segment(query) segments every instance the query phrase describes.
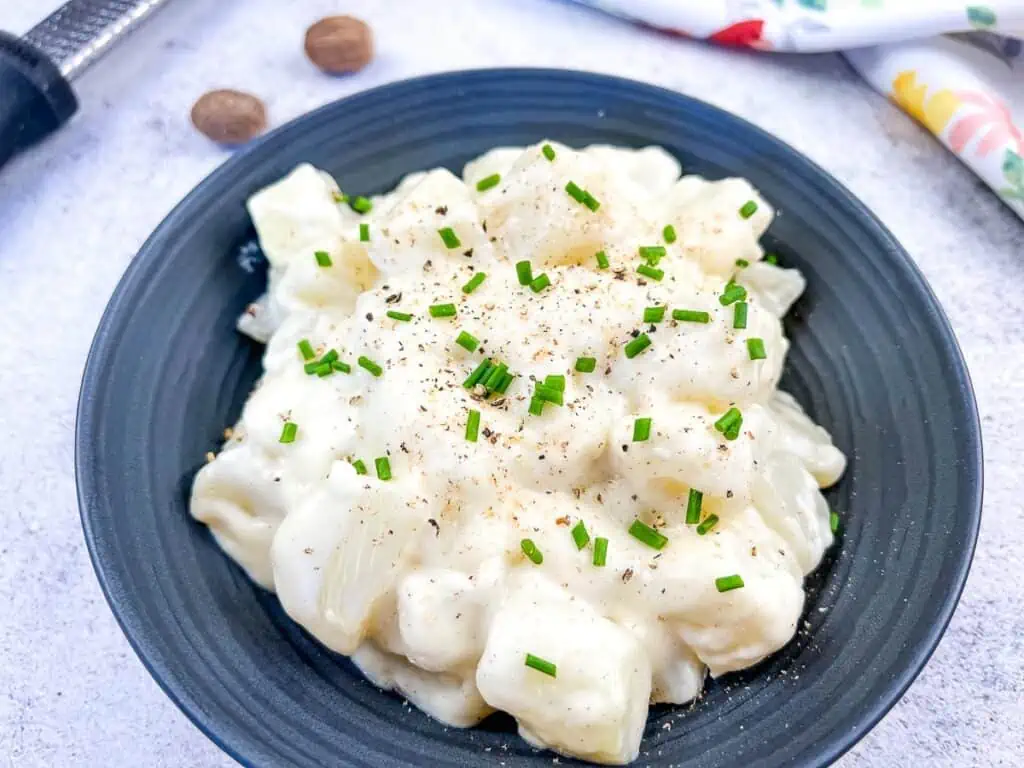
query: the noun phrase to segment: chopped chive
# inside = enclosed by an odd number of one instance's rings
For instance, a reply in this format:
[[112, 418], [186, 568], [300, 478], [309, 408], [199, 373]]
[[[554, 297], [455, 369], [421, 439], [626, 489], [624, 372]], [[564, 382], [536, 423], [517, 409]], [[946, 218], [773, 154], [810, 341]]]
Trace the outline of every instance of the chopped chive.
[[366, 370], [376, 377], [380, 377], [382, 375], [383, 371], [382, 367], [365, 356], [360, 356], [357, 361], [358, 365]]
[[501, 363], [489, 371], [486, 379], [480, 382], [489, 392], [493, 392], [503, 379], [508, 370], [507, 364]]
[[323, 378], [331, 375], [334, 371], [332, 365], [333, 361], [327, 362], [320, 360], [314, 372], [319, 377]]
[[490, 360], [485, 359], [478, 364], [478, 365], [471, 373], [464, 382], [463, 386], [469, 390], [479, 383], [486, 375], [492, 364]]
[[753, 200], [748, 200], [739, 210], [739, 215], [744, 219], [749, 219], [758, 209], [757, 203]]
[[390, 464], [388, 457], [385, 456], [374, 459], [374, 463], [378, 479], [382, 481], [388, 481], [392, 479], [392, 476]]
[[304, 373], [311, 375], [315, 374], [317, 370], [321, 364], [319, 360], [314, 360], [309, 362], [304, 365]]
[[565, 388], [566, 380], [564, 375], [556, 374], [547, 375], [543, 383], [544, 386], [564, 392]]
[[477, 191], [485, 191], [494, 187], [499, 183], [501, 178], [500, 174], [496, 173], [482, 179], [476, 183], [476, 187]]
[[578, 357], [575, 363], [575, 370], [582, 373], [589, 373], [594, 371], [596, 367], [596, 359], [592, 357]]
[[516, 378], [513, 374], [506, 372], [499, 383], [494, 389], [494, 392], [500, 394], [504, 394], [512, 382]]
[[521, 539], [521, 548], [524, 554], [535, 564], [540, 565], [543, 561], [543, 556], [541, 552], [536, 546], [532, 540], [528, 538]]
[[477, 272], [462, 288], [463, 293], [470, 294], [478, 288], [483, 283], [486, 278], [486, 273], [482, 272]]
[[332, 348], [325, 353], [322, 357], [319, 362], [329, 364], [333, 362], [339, 358], [337, 350]]
[[394, 320], [402, 322], [407, 322], [412, 319], [413, 315], [409, 313], [404, 313], [392, 310], [388, 310], [386, 314], [387, 317]]
[[750, 360], [757, 360], [766, 359], [766, 352], [764, 343], [761, 338], [754, 337], [746, 339], [746, 343]]
[[469, 411], [465, 433], [465, 439], [470, 442], [477, 442], [480, 423], [480, 411], [472, 409]]
[[286, 421], [283, 426], [279, 441], [286, 444], [294, 442], [298, 429], [298, 425], [295, 423], [290, 421]]
[[690, 525], [694, 525], [700, 522], [703, 494], [701, 491], [691, 488], [689, 492], [685, 522]]
[[649, 439], [652, 425], [652, 418], [648, 417], [642, 417], [635, 420], [632, 440], [635, 442], [647, 441]]
[[830, 510], [830, 514], [829, 519], [831, 532], [834, 534], [838, 533], [840, 525], [840, 518], [838, 514], [834, 510]]
[[610, 263], [605, 251], [602, 250], [597, 252], [596, 257], [597, 264], [599, 269], [606, 269], [609, 267]]
[[333, 191], [332, 195], [334, 202], [339, 203], [345, 203], [349, 201], [349, 196], [345, 194], [340, 190]]
[[534, 397], [545, 402], [550, 402], [559, 406], [563, 405], [563, 393], [556, 389], [551, 388], [541, 384], [538, 384], [535, 389]]
[[660, 307], [646, 307], [643, 314], [643, 321], [646, 323], [656, 323], [661, 322], [664, 318], [668, 307], [662, 306]]
[[737, 574], [716, 578], [715, 583], [717, 590], [721, 593], [744, 587], [744, 583], [742, 577]]
[[557, 672], [557, 668], [555, 664], [527, 652], [525, 660], [525, 665], [551, 677], [556, 677]]
[[452, 249], [460, 247], [461, 241], [451, 227], [444, 227], [446, 228], [439, 229], [438, 232], [444, 244], [448, 249]]
[[358, 475], [367, 475], [368, 470], [365, 464], [361, 459], [357, 459], [356, 461], [352, 462], [352, 465]]
[[361, 223], [359, 226], [359, 238], [360, 242], [370, 242], [370, 231], [368, 223]]
[[351, 373], [351, 366], [348, 364], [339, 360], [331, 361], [331, 368], [336, 371], [348, 374]]
[[302, 339], [297, 344], [299, 352], [304, 360], [309, 361], [314, 359], [316, 355], [311, 343], [306, 339]]
[[640, 246], [638, 249], [639, 255], [648, 262], [651, 266], [656, 266], [661, 259], [666, 255], [667, 252], [664, 246]]
[[594, 539], [594, 546], [593, 565], [599, 567], [603, 567], [606, 563], [608, 543], [608, 539], [603, 537], [598, 537]]
[[530, 284], [532, 280], [532, 267], [530, 261], [519, 261], [515, 266], [519, 284], [525, 286]]
[[711, 514], [706, 518], [697, 526], [696, 531], [699, 535], [704, 536], [711, 530], [712, 530], [719, 521], [719, 519], [716, 514]]
[[583, 203], [590, 211], [595, 212], [599, 209], [600, 203], [589, 191], [583, 190]]
[[528, 410], [531, 415], [539, 416], [542, 415], [543, 409], [545, 402], [535, 395], [531, 399]]
[[542, 273], [542, 274], [534, 278], [529, 284], [530, 289], [535, 293], [539, 293], [552, 284], [546, 273]]
[[742, 413], [735, 407], [730, 407], [714, 424], [715, 429], [723, 434], [729, 440], [734, 440], [738, 437], [740, 428], [742, 424]]
[[584, 522], [580, 519], [570, 532], [578, 550], [582, 550], [590, 540], [590, 536], [586, 529]]
[[734, 305], [733, 329], [745, 329], [747, 326], [748, 306], [747, 302], [741, 301]]
[[456, 316], [457, 310], [454, 304], [450, 303], [446, 303], [444, 304], [437, 304], [429, 306], [429, 312], [432, 317], [437, 318], [446, 318]]
[[661, 281], [664, 276], [664, 272], [647, 264], [642, 264], [637, 268], [637, 272], [656, 281]]
[[747, 292], [744, 287], [730, 280], [727, 284], [722, 294], [719, 298], [720, 303], [724, 306], [743, 300], [747, 297]]
[[629, 534], [643, 543], [655, 549], [660, 550], [668, 543], [668, 539], [652, 527], [644, 523], [638, 519], [635, 519], [628, 530]]
[[569, 181], [565, 188], [566, 192], [576, 201], [582, 203], [584, 202], [584, 192], [574, 181]]
[[749, 261], [745, 259], [740, 258], [735, 261], [736, 266], [741, 268], [745, 268], [749, 266]]
[[710, 322], [710, 315], [708, 312], [693, 310], [680, 309], [672, 311], [672, 318], [677, 321], [684, 322], [693, 322], [706, 324]]
[[651, 340], [647, 334], [641, 334], [630, 341], [625, 347], [625, 355], [629, 360], [635, 357], [651, 345]]
[[677, 238], [676, 232], [673, 225], [668, 225], [664, 227], [662, 234], [665, 242], [671, 244], [675, 242]]
[[549, 144], [544, 144], [542, 148], [542, 153], [547, 160], [553, 162], [555, 158], [556, 154], [554, 148]]
[[765, 255], [763, 260], [767, 263], [771, 265], [778, 265], [779, 262], [778, 255], [774, 253], [769, 253]]
[[332, 266], [332, 261], [329, 254], [325, 251], [316, 251], [314, 255], [317, 263], [320, 267], [328, 267]]
[[472, 335], [464, 331], [460, 331], [456, 339], [456, 344], [467, 350], [469, 353], [475, 351], [479, 344], [479, 340]]
[[361, 214], [365, 214], [371, 211], [373, 206], [372, 202], [367, 198], [363, 196], [357, 196], [349, 201], [350, 207], [355, 211]]

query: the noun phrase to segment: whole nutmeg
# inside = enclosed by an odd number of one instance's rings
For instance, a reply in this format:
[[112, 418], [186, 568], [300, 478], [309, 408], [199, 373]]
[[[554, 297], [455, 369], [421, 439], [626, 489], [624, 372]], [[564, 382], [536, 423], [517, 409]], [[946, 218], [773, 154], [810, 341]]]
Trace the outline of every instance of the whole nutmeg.
[[304, 45], [307, 56], [318, 68], [327, 73], [335, 74], [355, 72], [366, 66], [373, 57], [373, 37], [369, 26], [361, 20], [348, 16], [332, 16], [319, 20], [307, 30]]
[[251, 94], [229, 89], [220, 89], [205, 93], [194, 104], [191, 111], [191, 121], [199, 131], [214, 141], [225, 145], [236, 145], [244, 143], [261, 134], [267, 126], [266, 110], [261, 100]]

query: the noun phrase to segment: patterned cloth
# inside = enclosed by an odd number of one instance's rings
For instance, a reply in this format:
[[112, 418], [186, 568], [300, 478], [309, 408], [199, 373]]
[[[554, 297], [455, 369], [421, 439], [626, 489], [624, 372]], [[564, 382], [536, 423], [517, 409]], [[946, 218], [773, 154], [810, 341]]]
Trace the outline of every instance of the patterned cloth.
[[980, 176], [1012, 210], [1024, 219], [1024, 52], [1024, 0], [996, 0], [981, 5], [947, 0], [571, 0], [672, 34], [766, 51], [797, 52], [842, 51], [854, 68], [871, 84], [932, 132], [946, 147]]

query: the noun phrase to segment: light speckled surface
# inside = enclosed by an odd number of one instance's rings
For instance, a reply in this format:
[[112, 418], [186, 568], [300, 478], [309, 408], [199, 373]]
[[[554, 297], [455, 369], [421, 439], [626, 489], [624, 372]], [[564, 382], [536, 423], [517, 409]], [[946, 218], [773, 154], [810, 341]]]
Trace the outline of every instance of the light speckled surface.
[[[227, 155], [191, 130], [187, 117], [192, 101], [209, 87], [240, 87], [263, 95], [275, 124], [351, 92], [411, 75], [477, 66], [544, 65], [608, 72], [678, 89], [733, 111], [780, 136], [821, 164], [873, 208], [917, 260], [951, 317], [974, 377], [984, 429], [987, 479], [986, 508], [977, 557], [961, 606], [935, 656], [905, 698], [869, 736], [839, 763], [844, 768], [892, 766], [1018, 766], [1024, 762], [1024, 509], [1014, 457], [1024, 452], [1019, 405], [1024, 399], [1024, 327], [1013, 299], [1024, 276], [1024, 227], [977, 180], [907, 118], [866, 88], [836, 56], [760, 58], [655, 35], [574, 7], [544, 0], [357, 2], [176, 0], [172, 7], [78, 83], [83, 109], [72, 125], [41, 147], [0, 171], [0, 306], [5, 310], [0, 350], [0, 752], [2, 766], [224, 766], [232, 764], [166, 699], [133, 654], [111, 616], [92, 572], [80, 531], [72, 475], [74, 414], [80, 373], [97, 320], [126, 263], [171, 206]], [[320, 76], [300, 52], [303, 29], [319, 16], [344, 11], [365, 18], [377, 32], [378, 57], [364, 73], [346, 80]], [[0, 27], [21, 33], [56, 1], [7, 0], [0, 9]]]

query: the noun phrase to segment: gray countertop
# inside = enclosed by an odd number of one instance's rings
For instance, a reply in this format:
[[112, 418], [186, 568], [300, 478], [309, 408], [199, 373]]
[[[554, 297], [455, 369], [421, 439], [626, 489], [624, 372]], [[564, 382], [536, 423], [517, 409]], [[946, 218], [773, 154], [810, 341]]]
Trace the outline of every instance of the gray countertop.
[[[187, 117], [194, 98], [212, 87], [239, 87], [263, 96], [274, 125], [352, 92], [416, 74], [481, 66], [534, 65], [594, 70], [639, 79], [697, 96], [739, 114], [781, 137], [834, 174], [880, 216], [916, 259], [948, 312], [973, 373], [984, 429], [987, 479], [985, 518], [970, 580], [950, 629], [919, 680], [880, 725], [839, 763], [844, 768], [884, 766], [1018, 766], [1024, 764], [1024, 517], [1020, 469], [1010, 459], [1024, 454], [1020, 412], [1024, 397], [1024, 327], [1016, 298], [1024, 277], [1024, 225], [924, 131], [862, 83], [837, 56], [767, 56], [723, 50], [660, 35], [554, 0], [418, 1], [179, 0], [77, 83], [82, 111], [62, 133], [0, 172], [0, 475], [0, 766], [225, 766], [233, 764], [165, 698], [129, 648], [100, 593], [80, 532], [72, 469], [74, 417], [80, 374], [96, 323], [121, 273], [149, 232], [188, 190], [228, 156], [193, 131]], [[325, 14], [348, 12], [367, 20], [377, 33], [378, 57], [361, 75], [343, 79], [323, 77], [306, 62], [300, 46], [305, 27]], [[0, 8], [0, 27], [19, 33], [58, 3], [51, 0], [6, 0]]]

